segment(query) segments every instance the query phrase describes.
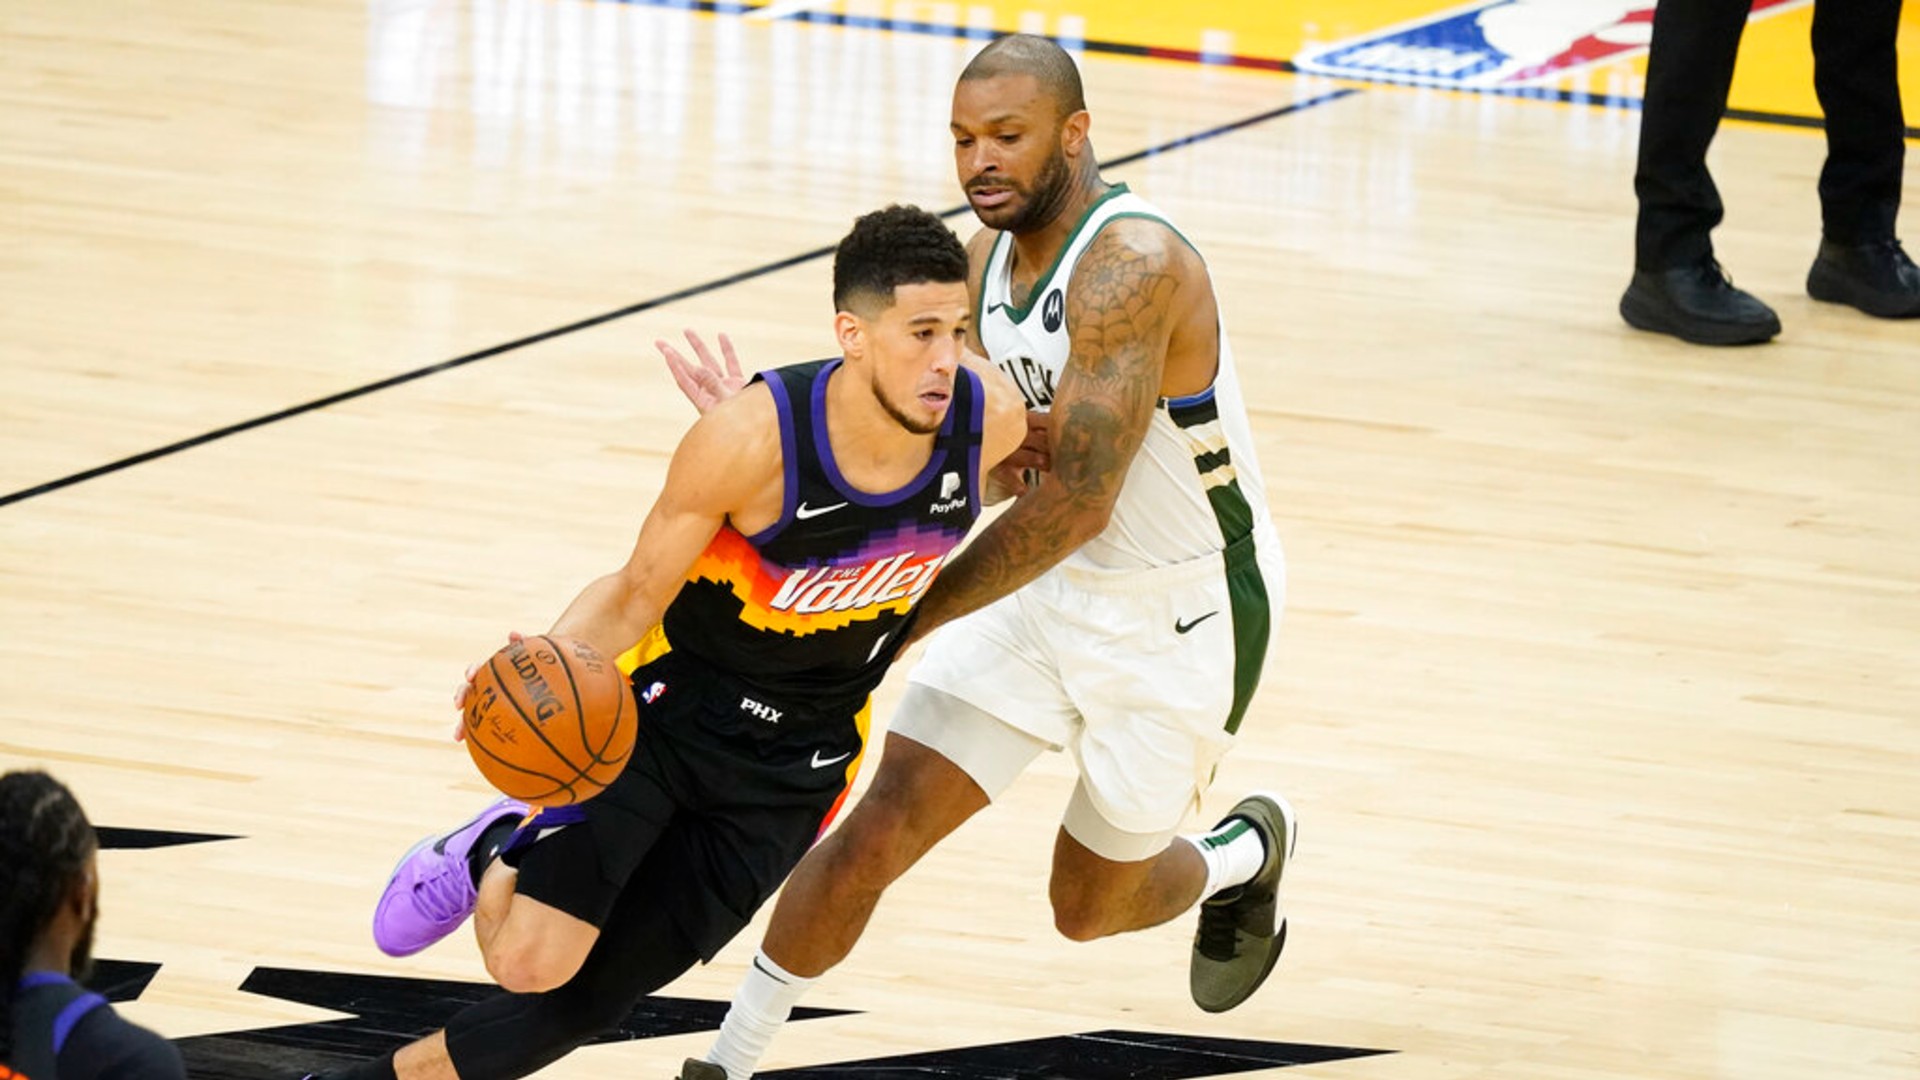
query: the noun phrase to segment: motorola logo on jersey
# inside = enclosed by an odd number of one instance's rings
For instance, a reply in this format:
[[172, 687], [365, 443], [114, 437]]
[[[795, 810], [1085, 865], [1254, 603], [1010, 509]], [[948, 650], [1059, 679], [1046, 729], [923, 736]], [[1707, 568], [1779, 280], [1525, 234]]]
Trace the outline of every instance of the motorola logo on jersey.
[[944, 555], [921, 558], [914, 552], [906, 552], [859, 566], [800, 568], [790, 573], [768, 605], [772, 610], [808, 615], [831, 611], [853, 611], [916, 598], [928, 588], [938, 571]]
[[1042, 321], [1044, 329], [1050, 333], [1058, 331], [1064, 320], [1064, 299], [1062, 291], [1056, 288], [1050, 291], [1044, 299], [1042, 307]]

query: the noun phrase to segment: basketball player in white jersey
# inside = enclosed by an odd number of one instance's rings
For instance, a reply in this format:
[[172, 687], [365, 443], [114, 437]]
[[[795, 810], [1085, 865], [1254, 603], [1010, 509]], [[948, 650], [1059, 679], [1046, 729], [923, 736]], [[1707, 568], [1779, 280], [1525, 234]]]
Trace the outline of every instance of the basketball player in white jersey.
[[[1285, 942], [1276, 894], [1295, 836], [1293, 810], [1277, 795], [1250, 795], [1209, 835], [1179, 836], [1176, 829], [1203, 794], [1253, 695], [1282, 599], [1283, 571], [1232, 357], [1204, 260], [1156, 208], [1098, 173], [1078, 71], [1067, 54], [1047, 39], [1018, 34], [991, 42], [964, 71], [954, 93], [951, 124], [960, 179], [983, 228], [969, 245], [977, 347], [1017, 381], [1035, 409], [1046, 409], [1051, 469], [954, 559], [921, 602], [916, 637], [946, 623], [912, 673], [871, 789], [839, 828], [813, 849], [786, 884], [762, 946], [707, 1059], [685, 1064], [682, 1080], [745, 1080], [807, 986], [850, 952], [884, 889], [943, 837], [998, 796], [1041, 751], [1067, 747], [1081, 770], [1057, 837], [1049, 891], [1059, 932], [1079, 941], [1160, 924], [1201, 905], [1189, 976], [1195, 1002], [1211, 1012], [1234, 1008], [1264, 981]], [[690, 364], [676, 362], [682, 385], [692, 391]]]

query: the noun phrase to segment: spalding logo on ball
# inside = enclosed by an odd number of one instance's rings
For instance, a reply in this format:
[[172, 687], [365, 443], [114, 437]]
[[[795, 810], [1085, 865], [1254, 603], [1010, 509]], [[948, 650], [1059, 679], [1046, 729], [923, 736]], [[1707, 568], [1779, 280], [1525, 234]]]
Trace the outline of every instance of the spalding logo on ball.
[[483, 776], [502, 793], [536, 806], [559, 806], [580, 802], [600, 792], [619, 775], [634, 747], [638, 715], [626, 681], [613, 664], [587, 643], [566, 637], [535, 636], [511, 643], [497, 652], [475, 673], [464, 713], [467, 749]]

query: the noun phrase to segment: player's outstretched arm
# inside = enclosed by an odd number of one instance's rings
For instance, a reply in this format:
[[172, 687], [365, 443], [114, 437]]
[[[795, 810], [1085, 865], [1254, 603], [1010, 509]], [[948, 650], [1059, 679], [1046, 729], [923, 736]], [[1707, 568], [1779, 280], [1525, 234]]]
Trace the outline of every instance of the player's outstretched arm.
[[916, 638], [1029, 582], [1104, 529], [1157, 404], [1181, 280], [1172, 238], [1162, 229], [1132, 228], [1133, 222], [1115, 222], [1091, 244], [1077, 265], [1065, 304], [1072, 348], [1050, 409], [1049, 455], [1051, 467], [1035, 490], [1022, 497], [987, 527], [943, 570], [919, 605]]
[[589, 584], [558, 619], [549, 633], [581, 638], [608, 656], [616, 656], [644, 637], [658, 623], [694, 563], [725, 521], [764, 500], [770, 484], [776, 501], [783, 480], [777, 419], [770, 393], [762, 387], [746, 390], [716, 405], [696, 422], [675, 450], [662, 491], [649, 512], [625, 566]]

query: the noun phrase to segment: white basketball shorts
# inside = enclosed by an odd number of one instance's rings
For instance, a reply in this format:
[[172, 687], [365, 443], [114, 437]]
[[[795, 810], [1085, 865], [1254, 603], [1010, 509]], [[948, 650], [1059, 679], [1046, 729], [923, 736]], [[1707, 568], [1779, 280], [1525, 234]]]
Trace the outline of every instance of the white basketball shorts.
[[1131, 862], [1157, 855], [1204, 793], [1221, 757], [1231, 745], [1268, 655], [1284, 598], [1284, 560], [1276, 534], [1268, 525], [1222, 552], [1167, 567], [1113, 574], [1062, 564], [1015, 593], [940, 630], [930, 640], [889, 729], [939, 752], [967, 772], [993, 799], [1044, 749], [1069, 748], [1076, 757], [1082, 779], [1063, 823], [1074, 838], [1104, 858]]

